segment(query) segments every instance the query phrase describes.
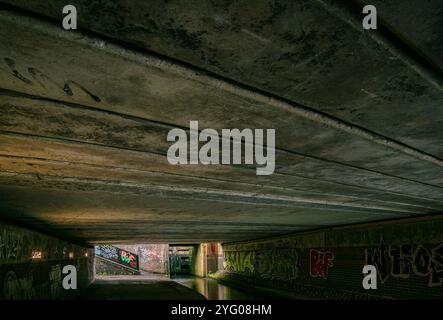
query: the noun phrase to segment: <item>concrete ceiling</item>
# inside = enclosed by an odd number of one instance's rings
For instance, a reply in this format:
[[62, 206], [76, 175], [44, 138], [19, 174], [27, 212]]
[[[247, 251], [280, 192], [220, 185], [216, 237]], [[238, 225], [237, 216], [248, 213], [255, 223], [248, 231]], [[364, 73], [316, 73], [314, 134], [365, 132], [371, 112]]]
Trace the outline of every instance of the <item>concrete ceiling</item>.
[[[443, 25], [443, 1], [428, 1], [422, 8], [414, 1], [370, 1], [379, 8], [379, 30], [365, 32], [361, 27], [361, 7], [366, 1], [121, 1], [70, 1], [78, 10], [79, 31], [63, 31], [60, 22], [65, 1], [0, 1], [0, 197], [0, 213], [2, 217], [34, 226], [64, 237], [87, 243], [232, 241], [257, 238], [337, 225], [443, 212]], [[172, 166], [166, 160], [167, 132], [174, 127], [187, 128], [190, 120], [198, 120], [201, 128], [276, 128], [276, 170], [272, 176], [257, 176], [252, 165]]]

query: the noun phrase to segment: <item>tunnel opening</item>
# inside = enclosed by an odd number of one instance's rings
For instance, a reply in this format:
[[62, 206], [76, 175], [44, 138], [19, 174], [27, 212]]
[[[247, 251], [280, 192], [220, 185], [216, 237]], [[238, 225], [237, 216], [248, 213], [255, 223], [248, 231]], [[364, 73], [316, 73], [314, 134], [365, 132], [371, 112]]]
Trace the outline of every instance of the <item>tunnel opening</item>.
[[169, 270], [171, 275], [187, 275], [191, 274], [191, 264], [193, 255], [194, 247], [190, 246], [172, 245], [169, 249], [169, 266], [170, 266]]
[[224, 259], [221, 243], [181, 244], [166, 244], [144, 243], [142, 244], [100, 244], [94, 246], [95, 258], [94, 257], [95, 275], [100, 276], [161, 274], [169, 277], [173, 277], [179, 275], [190, 275], [200, 277], [204, 277], [215, 274], [223, 269], [223, 263]]
[[224, 256], [221, 243], [177, 244], [144, 244], [102, 244], [93, 246], [95, 254], [94, 262], [95, 286], [93, 283], [91, 299], [97, 296], [103, 297], [102, 288], [114, 284], [122, 286], [134, 286], [140, 288], [148, 284], [159, 283], [168, 283], [172, 282], [181, 286], [188, 288], [207, 299], [218, 300], [242, 299], [246, 300], [263, 298], [259, 295], [221, 283], [216, 277], [223, 271]]
[[0, 0], [0, 300], [128, 298], [141, 299], [221, 299], [237, 297], [233, 288], [275, 298], [294, 299], [443, 299], [443, 154], [442, 145], [443, 63], [442, 1], [434, 0], [420, 6], [410, 1], [374, 0], [380, 28], [369, 30], [362, 25], [367, 0], [339, 1], [249, 1], [229, 5], [197, 0], [185, 6], [178, 1], [115, 1], [110, 5], [94, 0], [75, 0], [79, 16], [79, 30], [63, 30], [61, 1]]

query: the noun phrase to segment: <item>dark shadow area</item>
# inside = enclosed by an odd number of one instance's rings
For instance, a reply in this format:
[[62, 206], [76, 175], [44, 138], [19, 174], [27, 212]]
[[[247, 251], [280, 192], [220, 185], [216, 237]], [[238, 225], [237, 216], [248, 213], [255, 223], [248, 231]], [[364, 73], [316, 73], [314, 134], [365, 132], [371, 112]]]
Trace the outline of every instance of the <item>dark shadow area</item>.
[[204, 300], [203, 296], [191, 289], [170, 280], [164, 276], [155, 275], [151, 276], [110, 276], [97, 278], [85, 292], [81, 298], [87, 300], [180, 300]]
[[202, 278], [189, 275], [180, 275], [172, 277], [175, 282], [192, 289], [201, 294], [210, 300], [260, 300], [265, 299], [265, 297], [255, 294], [237, 289], [221, 284], [216, 280], [209, 278]]

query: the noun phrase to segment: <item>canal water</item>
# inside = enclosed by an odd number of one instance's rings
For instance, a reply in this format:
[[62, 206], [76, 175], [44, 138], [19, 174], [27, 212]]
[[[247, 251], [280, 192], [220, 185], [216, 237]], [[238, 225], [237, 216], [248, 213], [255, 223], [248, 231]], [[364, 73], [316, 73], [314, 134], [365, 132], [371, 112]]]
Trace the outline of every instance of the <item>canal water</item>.
[[187, 275], [171, 276], [171, 280], [194, 290], [201, 294], [210, 300], [263, 300], [264, 297], [257, 295], [244, 291], [227, 286], [220, 283], [216, 280], [209, 278], [203, 278]]

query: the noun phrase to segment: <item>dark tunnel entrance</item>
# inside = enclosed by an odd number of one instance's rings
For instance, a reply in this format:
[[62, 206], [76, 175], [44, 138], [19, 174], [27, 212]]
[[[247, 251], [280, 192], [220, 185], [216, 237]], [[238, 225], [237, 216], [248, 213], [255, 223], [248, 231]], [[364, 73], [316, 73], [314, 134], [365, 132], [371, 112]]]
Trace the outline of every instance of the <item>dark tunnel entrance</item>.
[[[260, 295], [220, 283], [216, 277], [222, 272], [224, 259], [221, 243], [202, 243], [200, 244], [117, 244], [113, 245], [109, 244], [96, 245], [94, 249], [95, 254], [94, 263], [95, 280], [89, 289], [85, 299], [101, 299], [105, 296], [108, 300], [114, 297], [122, 298], [121, 295], [135, 299], [142, 297], [157, 298], [149, 292], [144, 293], [142, 289], [150, 286], [165, 286], [170, 289], [172, 285], [175, 291], [180, 291], [182, 295], [191, 299], [198, 298], [204, 298], [214, 300], [223, 300], [240, 299], [244, 300], [257, 299], [264, 299]], [[174, 294], [166, 290], [167, 295], [162, 296], [161, 289], [158, 297], [170, 299], [174, 298]], [[132, 292], [138, 292], [138, 296], [132, 296]]]
[[193, 254], [194, 248], [193, 246], [189, 246], [171, 245], [169, 249], [169, 259], [170, 273], [171, 275], [184, 274], [189, 275], [191, 272], [191, 265]]

